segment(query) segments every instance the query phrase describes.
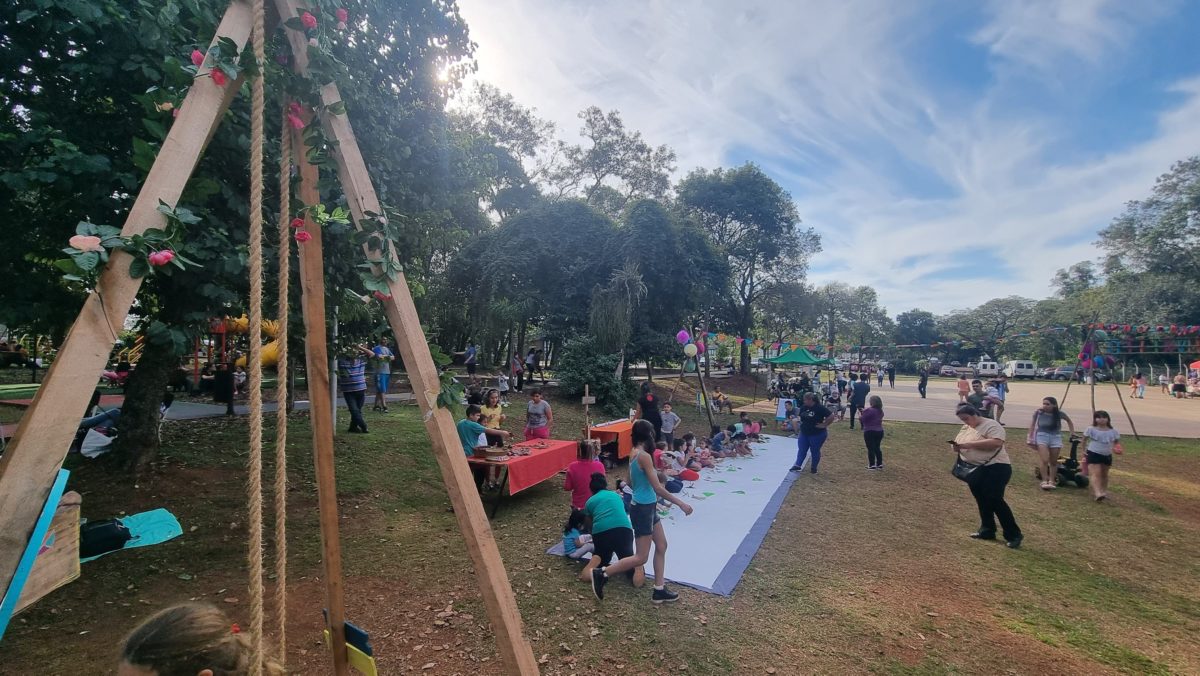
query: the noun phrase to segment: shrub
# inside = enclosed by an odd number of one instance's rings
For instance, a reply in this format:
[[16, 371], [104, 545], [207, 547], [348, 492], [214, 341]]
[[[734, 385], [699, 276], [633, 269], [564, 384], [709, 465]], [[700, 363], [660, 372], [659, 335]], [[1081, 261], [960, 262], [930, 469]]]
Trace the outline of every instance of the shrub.
[[585, 336], [569, 340], [564, 344], [562, 354], [557, 363], [555, 369], [560, 388], [566, 396], [583, 397], [585, 385], [590, 386], [590, 394], [596, 397], [597, 405], [613, 416], [625, 416], [635, 400], [631, 383], [615, 374], [619, 361], [619, 356], [615, 354], [603, 354], [598, 352], [596, 341], [593, 337]]

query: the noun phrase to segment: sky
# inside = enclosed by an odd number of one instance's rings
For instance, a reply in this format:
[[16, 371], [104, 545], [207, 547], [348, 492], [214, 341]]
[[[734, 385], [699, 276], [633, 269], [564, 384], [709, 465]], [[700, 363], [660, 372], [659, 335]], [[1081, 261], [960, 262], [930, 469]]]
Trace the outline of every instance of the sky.
[[579, 112], [590, 105], [619, 110], [628, 128], [640, 130], [649, 143], [670, 145], [678, 154], [677, 180], [694, 168], [731, 167], [754, 161], [792, 194], [804, 224], [821, 234], [823, 250], [812, 260], [809, 281], [873, 285], [891, 315], [917, 308], [943, 313], [1011, 294], [1039, 298], [1052, 294], [1050, 280], [1057, 269], [1098, 256], [1097, 234], [1131, 200], [1145, 197], [1173, 162], [1200, 152], [1200, 49], [1196, 49], [1200, 3], [1189, 0], [988, 0], [967, 3], [947, 0], [666, 1], [458, 0], [477, 47], [478, 79], [494, 84], [557, 125], [560, 138], [578, 143]]

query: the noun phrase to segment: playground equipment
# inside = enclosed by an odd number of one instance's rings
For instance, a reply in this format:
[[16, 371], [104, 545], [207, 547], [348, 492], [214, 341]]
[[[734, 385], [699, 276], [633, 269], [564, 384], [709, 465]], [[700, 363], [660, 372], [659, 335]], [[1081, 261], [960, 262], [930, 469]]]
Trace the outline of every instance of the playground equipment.
[[[77, 385], [96, 377], [108, 359], [114, 328], [122, 326], [143, 279], [129, 275], [130, 253], [113, 251], [95, 286], [0, 463], [0, 587], [9, 596], [21, 594], [20, 570], [30, 550], [39, 548], [45, 505], [58, 503], [55, 488], [70, 437], [91, 390]], [[419, 404], [480, 589], [503, 665], [509, 673], [536, 674], [539, 666], [523, 633], [518, 607], [449, 411], [436, 406], [441, 384], [409, 288], [391, 247], [380, 262], [379, 242], [364, 244], [388, 293], [383, 304]], [[201, 66], [123, 227], [122, 234], [128, 237], [165, 224], [158, 204], [175, 205], [208, 140], [242, 86], [240, 78], [225, 88], [213, 82], [208, 64]], [[326, 597], [326, 614], [333, 674], [348, 674], [348, 642], [343, 597], [338, 508], [334, 477], [331, 402], [323, 397], [312, 397], [311, 419]], [[252, 339], [249, 359], [250, 431], [248, 510], [251, 626], [247, 630], [260, 666], [264, 657], [262, 529], [262, 344]], [[383, 212], [334, 82], [320, 86], [320, 118], [356, 228]], [[322, 234], [309, 209], [304, 209], [302, 230], [308, 236], [298, 245], [309, 389], [323, 392], [329, 385]], [[248, 324], [252, 336], [262, 332], [262, 218], [263, 80], [258, 75], [251, 80], [250, 310]], [[281, 151], [280, 260], [280, 317], [287, 317], [287, 263], [291, 248], [289, 179], [293, 160], [299, 167], [299, 197], [305, 206], [319, 205], [318, 168], [307, 160], [302, 132], [285, 123]], [[214, 35], [243, 49], [252, 35], [255, 61], [264, 61], [264, 0], [232, 0]], [[285, 406], [280, 406], [276, 444], [275, 511], [277, 535], [286, 528]], [[275, 597], [280, 645], [272, 651], [284, 658], [285, 578], [286, 543], [277, 536]], [[310, 44], [303, 31], [287, 28], [286, 33], [295, 72], [307, 76]], [[277, 17], [293, 19], [305, 11], [296, 0], [273, 0]], [[304, 125], [317, 114], [301, 102], [290, 102]], [[286, 360], [286, 323], [279, 330], [280, 360]]]

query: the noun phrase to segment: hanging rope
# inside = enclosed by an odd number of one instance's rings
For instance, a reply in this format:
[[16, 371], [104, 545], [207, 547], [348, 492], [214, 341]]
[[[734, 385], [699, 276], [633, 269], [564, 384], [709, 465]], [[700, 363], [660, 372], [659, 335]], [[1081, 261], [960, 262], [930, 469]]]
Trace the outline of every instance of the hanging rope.
[[286, 666], [287, 550], [286, 525], [287, 490], [287, 402], [288, 398], [287, 365], [291, 233], [290, 222], [291, 134], [287, 118], [287, 104], [285, 101], [281, 127], [279, 184], [278, 313], [278, 330], [276, 337], [278, 347], [276, 405], [276, 419], [274, 498], [275, 524], [275, 624], [278, 634], [277, 656], [281, 664]]
[[249, 410], [250, 414], [248, 474], [248, 568], [251, 609], [251, 642], [254, 648], [254, 657], [249, 669], [252, 676], [261, 676], [264, 662], [263, 553], [262, 440], [262, 342], [263, 256], [262, 252], [263, 150], [264, 83], [262, 70], [264, 62], [264, 0], [253, 0], [253, 55], [260, 72], [252, 80], [250, 159], [249, 251], [250, 284], [249, 341]]

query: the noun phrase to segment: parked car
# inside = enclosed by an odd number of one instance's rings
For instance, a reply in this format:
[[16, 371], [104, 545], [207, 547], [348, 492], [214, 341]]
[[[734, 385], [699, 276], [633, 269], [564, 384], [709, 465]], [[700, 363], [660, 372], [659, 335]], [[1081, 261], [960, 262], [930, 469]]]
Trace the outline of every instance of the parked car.
[[1037, 375], [1038, 378], [1047, 379], [1051, 378], [1053, 374], [1057, 369], [1059, 367], [1052, 366], [1044, 367], [1038, 370]]
[[961, 367], [961, 363], [958, 361], [951, 361], [949, 366], [956, 367]]
[[[1073, 378], [1083, 378], [1086, 373], [1077, 375], [1076, 370], [1076, 366], [1071, 365], [1054, 368], [1051, 374], [1047, 376], [1050, 379], [1064, 381]], [[1094, 376], [1097, 382], [1106, 382], [1112, 379], [1111, 375], [1103, 371], [1095, 371]]]
[[954, 367], [950, 366], [942, 366], [939, 372], [940, 376], [956, 378], [958, 377], [958, 371]]
[[1075, 366], [1060, 366], [1053, 369], [1047, 376], [1050, 380], [1068, 380], [1074, 377], [1076, 368]]

